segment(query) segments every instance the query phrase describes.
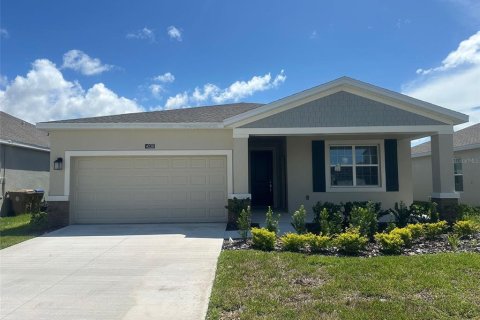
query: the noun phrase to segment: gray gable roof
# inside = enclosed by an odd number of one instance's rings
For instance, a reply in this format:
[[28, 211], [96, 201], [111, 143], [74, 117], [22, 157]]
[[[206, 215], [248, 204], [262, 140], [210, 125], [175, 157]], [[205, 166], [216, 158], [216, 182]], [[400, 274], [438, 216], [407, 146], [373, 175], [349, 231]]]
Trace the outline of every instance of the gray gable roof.
[[4, 112], [0, 111], [0, 139], [2, 140], [14, 142], [36, 147], [49, 148], [50, 144], [47, 132], [42, 131], [37, 129], [34, 125], [13, 116]]
[[179, 109], [123, 114], [97, 117], [73, 119], [47, 122], [48, 123], [210, 123], [221, 122], [225, 119], [251, 110], [261, 106], [263, 104], [251, 103], [237, 103], [231, 104], [207, 106]]
[[[480, 144], [480, 123], [468, 127], [458, 131], [454, 133], [453, 138], [453, 144], [454, 148], [464, 147], [470, 145]], [[418, 154], [429, 153], [431, 152], [431, 142], [429, 141], [413, 147], [411, 151], [412, 155]]]

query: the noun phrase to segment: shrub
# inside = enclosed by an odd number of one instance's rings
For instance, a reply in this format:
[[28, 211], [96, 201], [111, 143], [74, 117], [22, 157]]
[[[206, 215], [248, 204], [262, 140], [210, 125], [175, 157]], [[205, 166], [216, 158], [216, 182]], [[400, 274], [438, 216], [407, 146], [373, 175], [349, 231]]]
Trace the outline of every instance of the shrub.
[[391, 232], [392, 233], [379, 233], [375, 234], [375, 238], [376, 242], [380, 245], [381, 249], [382, 252], [388, 254], [398, 254], [402, 252], [402, 248], [404, 244], [404, 242], [401, 237], [400, 234]]
[[38, 211], [39, 212], [32, 212], [30, 220], [29, 225], [31, 229], [36, 230], [44, 230], [48, 228], [49, 224], [48, 214], [46, 212], [42, 212]]
[[330, 214], [329, 226], [329, 230], [330, 234], [338, 234], [342, 232], [343, 230], [343, 223], [344, 219], [343, 214], [339, 211]]
[[239, 233], [242, 238], [242, 239], [246, 240], [249, 231], [251, 227], [251, 210], [249, 205], [246, 210], [244, 209], [243, 208], [237, 220], [237, 225], [239, 229]]
[[325, 208], [329, 213], [330, 214], [336, 212], [340, 212], [342, 209], [342, 205], [336, 204], [330, 202], [326, 202], [322, 203], [323, 202], [317, 202], [315, 206], [312, 208], [314, 213], [314, 222], [316, 223], [320, 223], [320, 214]]
[[251, 232], [252, 234], [252, 244], [254, 248], [265, 251], [270, 251], [274, 249], [276, 237], [275, 233], [267, 230], [268, 229], [262, 228], [252, 228]]
[[475, 207], [463, 204], [459, 204], [456, 209], [458, 218], [458, 220], [469, 220], [474, 221], [480, 224], [480, 207]]
[[448, 235], [447, 239], [449, 244], [454, 251], [456, 251], [458, 248], [460, 243], [460, 239], [459, 235], [454, 233], [455, 234]]
[[235, 196], [234, 198], [229, 200], [227, 206], [224, 207], [228, 210], [228, 222], [231, 223], [236, 223], [240, 214], [242, 210], [246, 210], [250, 202], [250, 199], [237, 199]]
[[456, 234], [461, 238], [474, 234], [480, 230], [480, 226], [474, 221], [468, 220], [460, 220], [462, 221], [458, 221], [454, 224], [453, 229], [454, 233]]
[[397, 226], [401, 227], [405, 227], [410, 220], [410, 211], [403, 201], [399, 202], [401, 203], [395, 203], [394, 209], [391, 211], [395, 217], [395, 221]]
[[350, 221], [350, 226], [354, 228], [358, 228], [361, 235], [366, 236], [372, 238], [377, 229], [377, 217], [373, 203], [369, 202], [366, 207], [354, 207], [351, 212]]
[[330, 237], [326, 236], [311, 234], [307, 234], [307, 239], [311, 252], [319, 252], [324, 251], [329, 248], [331, 244], [331, 240]]
[[446, 221], [438, 221], [440, 222], [432, 223], [428, 223], [424, 224], [424, 233], [426, 238], [429, 239], [433, 239], [437, 237], [446, 232], [448, 226]]
[[283, 250], [295, 252], [299, 252], [301, 249], [305, 248], [309, 241], [310, 236], [301, 234], [289, 233], [285, 233], [280, 239], [280, 241], [282, 245]]
[[368, 239], [360, 234], [359, 230], [355, 228], [350, 228], [345, 232], [340, 234], [334, 239], [334, 243], [336, 247], [337, 247], [339, 251], [349, 255], [357, 255], [360, 251], [364, 250], [368, 242]]
[[324, 235], [326, 235], [330, 234], [329, 221], [329, 215], [330, 215], [327, 209], [325, 208], [324, 207], [320, 213], [319, 217], [320, 233]]
[[413, 203], [410, 207], [410, 215], [408, 223], [415, 223], [438, 222], [439, 216], [437, 209], [437, 204], [434, 202], [420, 202], [418, 201]]
[[406, 228], [394, 228], [390, 233], [390, 235], [397, 235], [401, 238], [403, 242], [406, 247], [410, 247], [412, 244], [412, 238], [413, 238], [411, 230], [405, 227]]
[[274, 213], [269, 205], [266, 215], [266, 221], [265, 219], [266, 229], [268, 230], [275, 233], [276, 234], [278, 234], [279, 230], [279, 224], [280, 214], [274, 214]]
[[416, 224], [409, 224], [405, 227], [411, 232], [412, 236], [413, 239], [417, 239], [424, 235], [424, 224], [418, 223]]
[[296, 210], [292, 216], [292, 220], [291, 224], [295, 230], [298, 234], [302, 234], [306, 232], [306, 227], [305, 223], [306, 215], [306, 211], [303, 205], [301, 205], [299, 209], [297, 211]]

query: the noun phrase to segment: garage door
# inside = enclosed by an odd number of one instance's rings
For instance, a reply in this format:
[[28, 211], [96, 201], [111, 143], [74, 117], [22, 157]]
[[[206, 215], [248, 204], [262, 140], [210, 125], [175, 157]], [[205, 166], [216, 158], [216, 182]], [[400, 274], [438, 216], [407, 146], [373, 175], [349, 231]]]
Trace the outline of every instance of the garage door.
[[226, 170], [226, 156], [210, 156], [200, 157], [196, 156], [170, 157], [161, 157], [83, 157], [73, 158], [72, 165], [72, 187], [71, 210], [73, 223], [145, 223], [168, 222], [214, 222], [226, 220], [227, 183]]

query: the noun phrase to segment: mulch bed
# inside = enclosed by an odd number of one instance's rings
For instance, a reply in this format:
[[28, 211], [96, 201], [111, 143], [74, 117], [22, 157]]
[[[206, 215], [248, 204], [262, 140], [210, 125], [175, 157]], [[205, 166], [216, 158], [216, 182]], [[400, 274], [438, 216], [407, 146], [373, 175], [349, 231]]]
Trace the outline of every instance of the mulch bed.
[[[480, 253], [480, 233], [478, 233], [465, 239], [460, 239], [458, 247], [455, 251], [449, 244], [446, 233], [434, 240], [429, 240], [422, 238], [415, 240], [410, 248], [404, 248], [402, 255], [411, 256], [415, 255], [441, 253], [454, 252], [469, 252]], [[234, 239], [236, 240], [224, 240], [223, 246], [223, 250], [253, 250], [252, 243], [250, 239], [246, 241]], [[366, 250], [359, 254], [360, 257], [373, 257], [385, 255], [380, 250], [380, 246], [373, 242], [368, 244]], [[329, 256], [345, 256], [337, 251], [336, 248], [331, 248], [321, 253], [311, 253], [305, 250], [304, 253], [313, 254], [317, 254]], [[274, 251], [282, 251], [280, 242], [277, 240]]]

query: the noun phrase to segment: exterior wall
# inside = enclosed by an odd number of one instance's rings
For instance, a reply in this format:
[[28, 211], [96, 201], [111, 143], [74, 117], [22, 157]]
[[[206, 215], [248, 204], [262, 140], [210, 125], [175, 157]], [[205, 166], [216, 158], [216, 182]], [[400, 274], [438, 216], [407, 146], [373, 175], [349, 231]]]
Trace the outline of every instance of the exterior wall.
[[49, 187], [49, 152], [35, 150], [0, 144], [0, 163], [1, 191], [0, 208], [3, 214], [4, 207], [3, 200], [5, 192], [23, 189], [42, 189], [47, 191]]
[[54, 131], [50, 132], [51, 145], [50, 178], [49, 196], [63, 195], [64, 189], [64, 170], [53, 171], [53, 160], [59, 157], [65, 158], [65, 151], [106, 151], [145, 150], [145, 144], [155, 144], [155, 150], [232, 150], [233, 146], [232, 130], [187, 129], [143, 130], [110, 130], [76, 130]]
[[[464, 192], [460, 192], [459, 202], [470, 205], [480, 206], [480, 198], [477, 196], [480, 189], [480, 149], [471, 149], [473, 150], [455, 151], [454, 154], [454, 158], [462, 160], [464, 188]], [[429, 200], [432, 194], [432, 169], [431, 156], [412, 158], [412, 166], [414, 181], [414, 200], [423, 201]]]
[[[384, 209], [392, 208], [396, 202], [404, 201], [408, 206], [413, 200], [412, 191], [411, 176], [410, 139], [398, 140], [398, 158], [399, 192], [313, 192], [312, 169], [312, 140], [352, 140], [352, 138], [339, 137], [313, 136], [307, 137], [295, 136], [287, 137], [287, 156], [288, 208], [289, 212], [294, 212], [302, 203], [308, 211], [319, 201], [325, 202], [326, 201], [337, 203], [351, 201], [366, 201], [371, 200], [377, 202], [381, 202]], [[368, 139], [368, 137], [355, 137], [355, 139], [362, 140]], [[369, 137], [373, 140], [379, 137]]]
[[[410, 112], [405, 111], [395, 107], [346, 92], [340, 92], [318, 99], [288, 110], [242, 126], [242, 128], [284, 128], [307, 127], [347, 127], [370, 126], [433, 125], [443, 125], [444, 123]], [[371, 116], [375, 113], [375, 117]]]

